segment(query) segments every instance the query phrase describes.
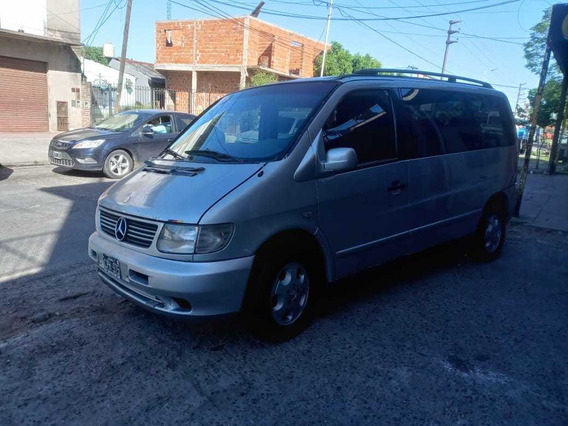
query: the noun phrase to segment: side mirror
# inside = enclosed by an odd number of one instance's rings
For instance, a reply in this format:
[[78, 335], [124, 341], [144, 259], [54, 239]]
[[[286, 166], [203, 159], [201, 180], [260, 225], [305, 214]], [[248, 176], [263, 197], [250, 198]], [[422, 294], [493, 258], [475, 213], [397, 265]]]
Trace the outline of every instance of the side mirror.
[[332, 148], [327, 152], [325, 161], [323, 163], [323, 169], [327, 172], [338, 172], [347, 171], [351, 170], [355, 168], [358, 162], [357, 155], [354, 149], [350, 148]]
[[152, 126], [147, 124], [142, 127], [141, 132], [142, 135], [150, 135], [154, 134], [154, 132]]

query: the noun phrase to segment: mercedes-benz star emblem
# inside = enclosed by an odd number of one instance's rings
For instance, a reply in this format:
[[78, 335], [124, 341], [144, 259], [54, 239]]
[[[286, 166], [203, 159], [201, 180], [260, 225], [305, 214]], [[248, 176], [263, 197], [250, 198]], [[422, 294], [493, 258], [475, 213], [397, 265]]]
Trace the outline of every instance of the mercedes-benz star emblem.
[[123, 241], [127, 233], [127, 227], [128, 227], [126, 219], [124, 217], [120, 217], [116, 223], [115, 228], [115, 236], [118, 241]]

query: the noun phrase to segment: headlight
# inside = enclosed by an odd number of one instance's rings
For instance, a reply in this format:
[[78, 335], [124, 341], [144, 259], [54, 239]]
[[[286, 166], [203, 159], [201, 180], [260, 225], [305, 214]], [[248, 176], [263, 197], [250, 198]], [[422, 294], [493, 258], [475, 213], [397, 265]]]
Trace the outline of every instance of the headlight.
[[94, 140], [90, 140], [81, 142], [73, 146], [74, 147], [71, 148], [76, 149], [95, 148], [102, 144], [106, 140], [104, 139], [98, 139]]
[[221, 250], [228, 244], [233, 232], [233, 224], [211, 225], [200, 226], [181, 224], [176, 224], [166, 223], [163, 228], [157, 243], [158, 250], [162, 252], [177, 254], [197, 254], [213, 253]]

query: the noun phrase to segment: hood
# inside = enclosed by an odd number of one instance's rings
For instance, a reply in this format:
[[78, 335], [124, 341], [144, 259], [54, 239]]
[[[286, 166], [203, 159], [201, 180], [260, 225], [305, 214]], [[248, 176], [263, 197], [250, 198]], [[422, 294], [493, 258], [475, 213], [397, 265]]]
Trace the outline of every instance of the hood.
[[122, 135], [125, 133], [92, 128], [83, 128], [59, 134], [54, 137], [55, 140], [59, 140], [67, 142], [76, 142], [81, 140], [90, 139], [101, 139], [99, 138], [110, 139]]
[[197, 224], [204, 213], [221, 198], [260, 170], [265, 164], [216, 164], [193, 163], [193, 167], [202, 167], [206, 169], [193, 176], [178, 174], [166, 174], [146, 171], [140, 169], [112, 186], [99, 198], [99, 205], [106, 208], [127, 214], [160, 221], [181, 221], [187, 223]]

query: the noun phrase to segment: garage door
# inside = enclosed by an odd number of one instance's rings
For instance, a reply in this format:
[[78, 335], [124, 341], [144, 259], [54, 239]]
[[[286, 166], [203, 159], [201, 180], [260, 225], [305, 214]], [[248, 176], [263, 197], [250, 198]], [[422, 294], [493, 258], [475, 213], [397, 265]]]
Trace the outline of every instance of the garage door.
[[44, 131], [48, 131], [48, 102], [46, 70], [48, 65], [43, 62], [24, 60], [0, 56], [0, 131]]

